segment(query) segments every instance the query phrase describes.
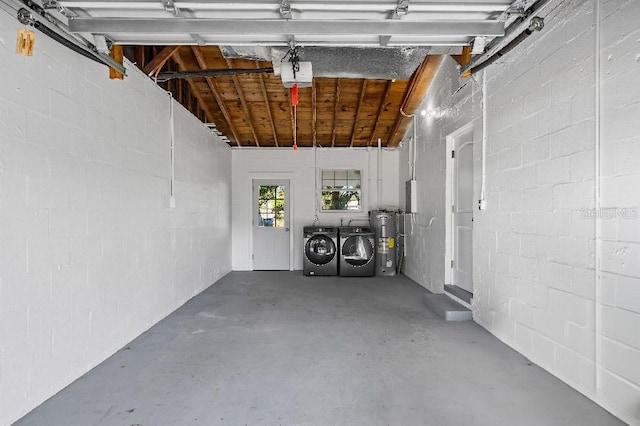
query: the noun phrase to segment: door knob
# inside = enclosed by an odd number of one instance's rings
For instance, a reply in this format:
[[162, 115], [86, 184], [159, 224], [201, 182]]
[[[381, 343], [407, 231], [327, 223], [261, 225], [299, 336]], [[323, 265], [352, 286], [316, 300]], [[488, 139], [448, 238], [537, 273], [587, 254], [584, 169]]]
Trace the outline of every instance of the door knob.
[[284, 229], [286, 230], [284, 231], [289, 232], [289, 228], [288, 227]]

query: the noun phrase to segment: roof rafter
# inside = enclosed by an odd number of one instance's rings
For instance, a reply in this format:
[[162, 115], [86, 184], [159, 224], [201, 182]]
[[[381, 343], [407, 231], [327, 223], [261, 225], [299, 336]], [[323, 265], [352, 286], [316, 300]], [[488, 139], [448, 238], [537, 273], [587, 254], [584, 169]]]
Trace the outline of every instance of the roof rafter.
[[[256, 134], [255, 129], [253, 125], [253, 121], [243, 93], [241, 83], [236, 75], [232, 75], [232, 80], [245, 115], [247, 118], [248, 123], [251, 134], [253, 136], [256, 147], [260, 147], [259, 139]], [[226, 58], [225, 57], [225, 61], [229, 69], [233, 69], [233, 65], [230, 59]]]
[[360, 96], [356, 110], [352, 131], [351, 139], [350, 143], [350, 147], [353, 147], [357, 128], [358, 120], [360, 113], [361, 107], [363, 103], [367, 86], [367, 80], [363, 79]]
[[368, 146], [372, 146], [374, 144], [376, 132], [380, 122], [381, 116], [385, 106], [387, 98], [391, 88], [393, 82], [392, 80], [388, 80], [380, 103], [375, 123]]
[[[210, 90], [212, 93], [230, 129], [235, 140], [237, 146], [241, 146], [239, 137], [235, 128], [233, 125], [230, 115], [220, 94], [215, 81], [213, 78], [205, 78], [206, 81]], [[194, 55], [198, 64], [201, 69], [206, 69], [207, 65], [201, 50], [199, 46], [192, 46], [191, 48]]]
[[333, 126], [331, 147], [335, 147], [336, 134], [337, 126], [337, 120], [338, 110], [340, 99], [340, 94], [341, 80], [339, 77], [336, 81], [336, 89], [334, 109]]
[[144, 66], [143, 71], [146, 75], [151, 75], [162, 68], [164, 65], [173, 55], [181, 46], [177, 45], [178, 46], [167, 46], [159, 53], [152, 58], [149, 63]]
[[[205, 113], [208, 122], [214, 122], [214, 116], [207, 105], [206, 101], [204, 99], [202, 93], [198, 89], [195, 83], [191, 78], [187, 80], [191, 91], [196, 98], [198, 105]], [[179, 52], [176, 52], [173, 56], [173, 58], [181, 69], [188, 70]]]
[[[277, 148], [279, 146], [277, 134], [271, 110], [270, 103], [263, 75], [262, 74], [258, 74], [260, 86], [265, 103], [266, 109], [274, 139], [274, 144]], [[259, 62], [256, 62], [255, 65], [257, 70], [260, 66]]]
[[391, 131], [388, 136], [387, 143], [387, 147], [393, 147], [397, 146], [402, 138], [404, 132], [400, 132], [402, 125], [405, 124], [409, 117], [415, 110], [424, 96], [430, 84], [441, 61], [442, 57], [438, 55], [425, 56], [425, 58], [412, 75], [409, 82], [400, 105], [400, 112], [397, 116]]

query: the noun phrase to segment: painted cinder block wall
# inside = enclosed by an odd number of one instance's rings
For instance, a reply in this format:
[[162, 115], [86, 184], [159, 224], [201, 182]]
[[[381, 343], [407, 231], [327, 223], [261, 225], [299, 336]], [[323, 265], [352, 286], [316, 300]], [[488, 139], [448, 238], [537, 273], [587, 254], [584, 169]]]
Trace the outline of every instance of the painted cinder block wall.
[[12, 17], [0, 12], [0, 426], [12, 423], [107, 357], [229, 271], [231, 161], [230, 149], [181, 106], [175, 105], [176, 136], [175, 141], [176, 209], [168, 208], [170, 174], [169, 97], [131, 65], [125, 81], [109, 81], [107, 69], [72, 52], [37, 32], [34, 56], [24, 57], [13, 53], [18, 22]]
[[[370, 149], [362, 148], [335, 148], [329, 149], [317, 148], [315, 155], [313, 148], [301, 148], [295, 151], [290, 148], [268, 149], [250, 149], [242, 148], [233, 150], [233, 270], [251, 270], [252, 238], [252, 179], [286, 178], [291, 180], [291, 269], [300, 271], [303, 267], [303, 226], [312, 225], [316, 208], [316, 179], [314, 172], [316, 164], [318, 171], [325, 169], [359, 169], [362, 174], [362, 202], [363, 208], [361, 212], [319, 212], [319, 224], [338, 226], [341, 222], [346, 226], [351, 219], [366, 219], [353, 222], [353, 226], [366, 224], [367, 212], [380, 206], [386, 208], [397, 208], [399, 203], [398, 192], [398, 150], [381, 149], [381, 173], [378, 176], [378, 152], [375, 147]], [[381, 200], [377, 200], [377, 178], [381, 178]]]
[[[486, 187], [487, 210], [474, 213], [474, 318], [497, 337], [630, 424], [640, 425], [640, 236], [640, 87], [636, 82], [640, 79], [640, 1], [599, 1], [562, 1], [547, 19], [545, 28], [485, 71], [487, 120]], [[446, 58], [421, 108], [428, 112], [419, 121], [418, 153], [419, 223], [426, 224], [434, 217], [431, 228], [419, 227], [409, 239], [405, 273], [432, 291], [440, 291], [444, 278], [444, 144], [446, 135], [467, 123], [474, 122], [474, 189], [476, 201], [480, 195], [482, 119], [482, 72], [471, 79], [458, 80], [455, 63]], [[409, 160], [406, 145], [401, 154], [400, 165]], [[595, 103], [598, 86], [601, 102], [599, 113]], [[400, 183], [408, 178], [401, 168]], [[450, 99], [459, 86], [468, 85]]]

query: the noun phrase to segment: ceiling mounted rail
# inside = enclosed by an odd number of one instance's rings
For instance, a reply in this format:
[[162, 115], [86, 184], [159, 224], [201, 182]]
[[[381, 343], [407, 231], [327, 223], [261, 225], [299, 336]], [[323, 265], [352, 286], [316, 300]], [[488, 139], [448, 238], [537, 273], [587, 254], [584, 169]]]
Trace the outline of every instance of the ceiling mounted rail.
[[96, 18], [78, 17], [69, 19], [69, 28], [74, 32], [109, 33], [139, 33], [156, 34], [189, 33], [195, 32], [204, 35], [259, 35], [280, 34], [303, 35], [361, 35], [446, 36], [484, 36], [495, 37], [504, 35], [504, 23], [499, 21], [448, 21], [443, 20], [425, 21], [381, 20], [349, 20], [345, 19], [327, 20], [273, 20], [180, 18], [169, 19], [135, 18]]
[[[419, 1], [413, 0], [410, 4], [411, 11], [433, 11], [437, 12], [452, 11], [480, 11], [489, 12], [506, 10], [511, 6], [511, 1], [458, 1], [454, 2], [440, 1]], [[290, 2], [284, 8], [297, 11], [328, 10], [343, 10], [354, 11], [359, 10], [392, 11], [396, 9], [401, 2], [385, 1], [371, 1], [347, 3], [335, 1], [324, 1], [320, 2], [307, 0]], [[188, 2], [174, 1], [173, 5], [179, 9], [202, 10], [270, 10], [279, 11], [282, 7], [282, 1], [274, 2]], [[84, 1], [64, 0], [56, 2], [61, 6], [67, 8], [100, 9], [162, 10], [165, 6], [160, 2], [120, 1]]]

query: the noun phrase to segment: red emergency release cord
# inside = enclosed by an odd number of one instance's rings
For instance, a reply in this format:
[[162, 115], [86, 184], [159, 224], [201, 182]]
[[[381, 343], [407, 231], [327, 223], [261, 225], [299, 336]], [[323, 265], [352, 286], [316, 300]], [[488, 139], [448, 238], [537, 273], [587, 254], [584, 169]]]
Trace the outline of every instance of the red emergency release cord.
[[293, 139], [293, 149], [295, 152], [298, 148], [297, 143], [297, 107], [299, 99], [298, 96], [298, 84], [295, 82], [291, 89], [291, 101], [293, 109], [294, 121], [293, 126], [294, 124]]

